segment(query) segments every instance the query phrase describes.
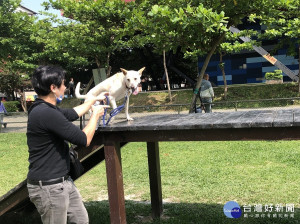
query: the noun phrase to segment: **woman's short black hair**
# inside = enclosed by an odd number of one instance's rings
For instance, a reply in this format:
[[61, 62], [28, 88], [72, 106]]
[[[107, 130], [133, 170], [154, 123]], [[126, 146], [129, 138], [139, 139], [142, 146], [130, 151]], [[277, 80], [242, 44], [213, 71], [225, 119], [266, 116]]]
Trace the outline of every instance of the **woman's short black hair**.
[[59, 88], [62, 84], [64, 79], [65, 79], [65, 73], [66, 73], [61, 67], [57, 66], [39, 66], [34, 72], [32, 78], [32, 85], [35, 91], [38, 95], [46, 96], [47, 95], [51, 92], [50, 87], [53, 84]]

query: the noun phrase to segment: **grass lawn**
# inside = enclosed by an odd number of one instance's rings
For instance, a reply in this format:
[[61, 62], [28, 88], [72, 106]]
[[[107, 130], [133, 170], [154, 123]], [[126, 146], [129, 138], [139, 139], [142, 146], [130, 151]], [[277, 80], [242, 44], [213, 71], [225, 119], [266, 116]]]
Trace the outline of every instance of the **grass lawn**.
[[[164, 217], [160, 220], [151, 220], [150, 216], [151, 212], [148, 171], [146, 143], [131, 143], [122, 148], [122, 158], [127, 218], [127, 223], [253, 223], [300, 223], [299, 184], [300, 146], [298, 141], [233, 141], [231, 142], [160, 142], [160, 155], [162, 186], [164, 203]], [[0, 134], [0, 194], [2, 195], [26, 178], [28, 164], [27, 157], [26, 134]], [[81, 193], [89, 213], [90, 223], [109, 223], [109, 216], [105, 169], [106, 164], [102, 163], [75, 182]], [[240, 219], [228, 219], [223, 212], [223, 205], [229, 201], [235, 201], [244, 209], [243, 205], [250, 205], [252, 210], [248, 218], [244, 218], [244, 211]], [[294, 204], [295, 210], [293, 219], [285, 210], [286, 204]], [[263, 213], [254, 212], [254, 205], [263, 205]], [[281, 204], [284, 208], [283, 212], [274, 212], [277, 204]], [[271, 206], [272, 203], [273, 212], [265, 212], [265, 205]], [[251, 217], [260, 214], [259, 218]], [[284, 219], [285, 213], [290, 216]], [[265, 218], [260, 216], [265, 213]], [[269, 213], [272, 218], [267, 217]], [[277, 217], [281, 214], [283, 218]], [[273, 214], [278, 216], [273, 218]]]

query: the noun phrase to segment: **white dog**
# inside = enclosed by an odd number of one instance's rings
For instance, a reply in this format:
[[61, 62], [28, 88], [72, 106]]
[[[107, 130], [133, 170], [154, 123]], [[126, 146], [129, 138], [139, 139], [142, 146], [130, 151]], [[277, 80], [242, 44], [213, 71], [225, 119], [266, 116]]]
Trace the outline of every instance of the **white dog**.
[[127, 95], [127, 99], [125, 107], [125, 114], [128, 121], [133, 120], [129, 115], [128, 111], [129, 103], [129, 98], [131, 94], [135, 95], [138, 94], [138, 88], [137, 90], [138, 85], [141, 81], [140, 77], [141, 77], [143, 70], [144, 72], [145, 66], [138, 71], [131, 70], [129, 71], [121, 68], [121, 72], [118, 73], [108, 78], [97, 85], [93, 88], [85, 95], [81, 95], [79, 91], [80, 89], [80, 82], [76, 85], [75, 93], [76, 97], [80, 99], [85, 99], [85, 101], [89, 101], [89, 96], [97, 96], [104, 92], [109, 92], [109, 96], [108, 96], [111, 106], [113, 109], [117, 108], [116, 101], [117, 101], [123, 98]]

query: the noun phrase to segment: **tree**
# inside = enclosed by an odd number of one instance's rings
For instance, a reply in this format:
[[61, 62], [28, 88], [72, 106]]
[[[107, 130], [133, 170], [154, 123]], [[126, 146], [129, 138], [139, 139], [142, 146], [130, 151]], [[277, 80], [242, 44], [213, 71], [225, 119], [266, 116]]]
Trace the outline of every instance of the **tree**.
[[[157, 52], [171, 51], [175, 52], [179, 46], [184, 53], [197, 45], [201, 48], [205, 46], [209, 40], [209, 34], [216, 31], [218, 32], [222, 27], [222, 22], [225, 22], [223, 13], [214, 12], [210, 9], [206, 9], [202, 4], [197, 4], [195, 0], [191, 3], [184, 1], [143, 1], [133, 10], [131, 19], [129, 19], [127, 25], [129, 29], [134, 31], [131, 39], [132, 45], [138, 45], [153, 44]], [[203, 53], [201, 49], [198, 53]], [[198, 34], [206, 33], [202, 35]]]
[[17, 74], [9, 73], [9, 71], [5, 70], [7, 71], [2, 70], [2, 71], [0, 74], [0, 90], [4, 93], [5, 93], [8, 98], [15, 99], [15, 94], [14, 94], [16, 89], [21, 86], [21, 76]]
[[[87, 52], [92, 49], [88, 49], [84, 45], [85, 41], [79, 41], [85, 38], [85, 29], [81, 26], [58, 19], [53, 15], [52, 19], [44, 19], [39, 21], [35, 24], [34, 33], [31, 37], [41, 46], [39, 51], [33, 54], [33, 58], [43, 64], [50, 63], [54, 64], [58, 63], [66, 69], [69, 70], [74, 70], [82, 68], [92, 63], [88, 55], [92, 55], [92, 52]], [[52, 25], [55, 21], [58, 25], [57, 27], [53, 27]]]
[[33, 30], [33, 25], [36, 19], [35, 17], [27, 15], [27, 13], [19, 12], [15, 12], [21, 1], [19, 0], [4, 0], [0, 2], [0, 52], [0, 89], [15, 100], [15, 96], [14, 92], [18, 92], [21, 97], [21, 105], [26, 112], [26, 104], [24, 98], [24, 83], [29, 77], [24, 73], [32, 71], [36, 65], [32, 57], [33, 53], [37, 50], [37, 46], [31, 37]]
[[20, 12], [15, 12], [16, 8], [20, 5], [21, 0], [4, 0], [0, 2], [0, 50], [0, 59], [6, 63], [2, 64], [6, 69], [19, 70], [30, 70], [36, 65], [32, 63], [31, 55], [36, 48], [36, 44], [31, 38], [33, 24], [36, 19], [34, 16], [30, 16], [26, 13]]
[[180, 0], [174, 0], [162, 1], [159, 0], [155, 1], [142, 1], [136, 4], [136, 8], [133, 9], [131, 18], [128, 23], [132, 34], [132, 44], [141, 46], [146, 43], [152, 43], [159, 50], [174, 50], [180, 46], [186, 57], [191, 57], [196, 58], [200, 56], [206, 55], [205, 61], [198, 76], [192, 101], [191, 103], [190, 112], [192, 112], [201, 83], [204, 74], [211, 57], [215, 52], [218, 46], [223, 42], [229, 27], [235, 25], [242, 23], [242, 19], [255, 13], [268, 14], [271, 6], [273, 8], [273, 3], [267, 0], [255, 0], [251, 1], [245, 0], [211, 0], [213, 1], [199, 0], [188, 1]]
[[[269, 1], [242, 1], [244, 0], [236, 1], [229, 1], [223, 0], [225, 1], [211, 1], [210, 6], [217, 12], [223, 12], [227, 22], [225, 23], [221, 32], [217, 32], [213, 33], [212, 38], [210, 38], [210, 44], [207, 45], [208, 49], [203, 51], [208, 52], [203, 66], [197, 81], [196, 90], [200, 87], [202, 79], [208, 64], [211, 57], [214, 53], [216, 49], [224, 40], [227, 30], [231, 26], [235, 26], [241, 23], [244, 18], [246, 18], [254, 13], [259, 13], [263, 15], [268, 15], [270, 10], [276, 5]], [[195, 91], [190, 108], [190, 113], [193, 112], [193, 108], [196, 100], [197, 94], [196, 96], [197, 91]], [[195, 49], [194, 52], [198, 52]]]
[[241, 37], [247, 36], [249, 37], [257, 35], [257, 32], [252, 30], [244, 30], [239, 33], [239, 34], [235, 33], [227, 32], [223, 43], [222, 43], [218, 46], [217, 51], [220, 57], [220, 61], [219, 66], [222, 73], [223, 78], [224, 82], [224, 99], [226, 99], [227, 95], [227, 84], [225, 70], [225, 62], [223, 62], [223, 57], [227, 54], [237, 53], [242, 51], [243, 50], [249, 50], [253, 49], [253, 45], [257, 45], [261, 44], [254, 40], [252, 40], [248, 42], [239, 42], [236, 38]]
[[[298, 53], [299, 69], [300, 72], [300, 10], [300, 4], [299, 0], [290, 0], [288, 1], [282, 0], [277, 2], [276, 6], [271, 10], [268, 16], [265, 15], [253, 14], [251, 18], [253, 20], [257, 19], [261, 21], [259, 22], [266, 27], [265, 32], [259, 36], [262, 39], [274, 39], [279, 40], [276, 50], [282, 47], [288, 47], [288, 55], [296, 56]], [[297, 85], [299, 86], [298, 90], [300, 93], [300, 78]], [[296, 47], [296, 46], [298, 45], [298, 51]]]
[[[51, 6], [62, 11], [64, 16], [70, 19], [59, 25], [53, 33], [57, 41], [54, 45], [62, 50], [67, 58], [71, 57], [78, 60], [86, 65], [89, 63], [96, 63], [98, 67], [103, 67], [107, 68], [107, 76], [110, 72], [110, 56], [116, 51], [122, 50], [124, 41], [123, 39], [125, 34], [124, 26], [124, 22], [127, 14], [132, 7], [133, 3], [125, 3], [119, 0], [105, 1], [107, 0], [90, 1], [58, 0], [50, 0]], [[48, 42], [47, 47], [49, 50], [54, 47]]]
[[[138, 3], [125, 3], [119, 0], [106, 1], [102, 0], [94, 1], [56, 1], [52, 0], [50, 5], [46, 3], [46, 7], [52, 6], [63, 11], [63, 15], [72, 19], [59, 22], [55, 30], [53, 30], [53, 34], [45, 33], [47, 36], [51, 35], [51, 41], [46, 41], [46, 45], [44, 50], [49, 52], [53, 59], [60, 61], [70, 61], [71, 58], [81, 58], [82, 66], [94, 66], [91, 64], [97, 64], [97, 67], [106, 67], [108, 76], [110, 74], [111, 66], [133, 64], [133, 69], [141, 67], [137, 63], [139, 61], [146, 64], [147, 72], [152, 74], [154, 80], [160, 73], [160, 69], [162, 62], [158, 61], [159, 56], [153, 50], [153, 44], [144, 42], [141, 45], [135, 44], [129, 39], [131, 35], [135, 30], [125, 26], [125, 23], [132, 19], [134, 9]], [[58, 48], [69, 54], [64, 54], [65, 58], [59, 57], [60, 53], [55, 53]], [[67, 63], [67, 69], [71, 64], [72, 68], [80, 66], [71, 62]], [[44, 41], [45, 37], [41, 37], [41, 41]], [[164, 50], [160, 50], [160, 56]], [[133, 59], [135, 63], [128, 60]], [[49, 54], [46, 51], [45, 55]]]

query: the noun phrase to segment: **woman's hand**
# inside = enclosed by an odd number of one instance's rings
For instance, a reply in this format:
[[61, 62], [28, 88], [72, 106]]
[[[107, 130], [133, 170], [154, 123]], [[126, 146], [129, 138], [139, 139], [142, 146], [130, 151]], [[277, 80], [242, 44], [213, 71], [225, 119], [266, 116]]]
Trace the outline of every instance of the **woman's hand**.
[[[102, 93], [95, 97], [96, 96], [90, 96], [88, 101], [87, 99], [86, 102], [82, 104], [75, 107], [74, 108], [74, 109], [77, 113], [79, 116], [79, 117], [84, 115], [88, 110], [92, 109], [92, 104], [93, 106], [96, 102], [96, 105], [99, 105], [101, 100], [102, 102], [103, 100], [103, 104], [106, 104], [106, 96], [110, 95], [109, 94], [108, 92], [104, 92]], [[97, 111], [100, 109], [96, 109]]]
[[103, 92], [97, 96], [96, 99], [98, 101], [105, 101], [106, 100], [106, 96], [109, 96], [109, 92]]
[[111, 106], [105, 105], [99, 105], [95, 106], [93, 105], [91, 109], [92, 109], [93, 114], [95, 114], [99, 116], [105, 115], [104, 114], [104, 110], [105, 108], [109, 108]]
[[109, 96], [109, 92], [103, 92], [97, 96], [90, 96], [88, 101], [94, 101], [92, 102], [100, 101], [104, 101], [102, 102], [106, 103], [106, 96]]
[[91, 108], [92, 110], [92, 114], [87, 125], [83, 130], [87, 137], [87, 145], [85, 146], [89, 146], [91, 142], [95, 132], [98, 122], [99, 117], [103, 115], [104, 115], [104, 109], [110, 107], [107, 105], [100, 105], [94, 106], [94, 104]]

